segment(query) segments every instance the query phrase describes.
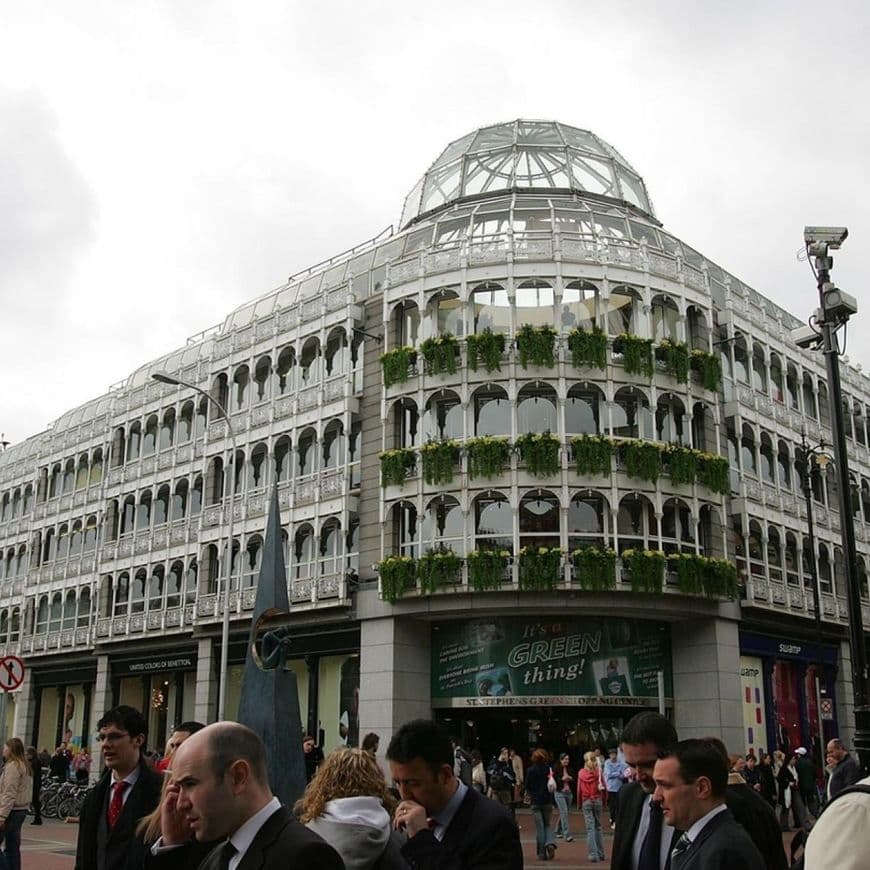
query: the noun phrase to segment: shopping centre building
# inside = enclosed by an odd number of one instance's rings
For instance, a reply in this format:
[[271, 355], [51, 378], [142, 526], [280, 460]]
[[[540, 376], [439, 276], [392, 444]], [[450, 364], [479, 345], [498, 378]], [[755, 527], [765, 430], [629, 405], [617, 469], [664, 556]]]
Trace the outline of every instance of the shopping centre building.
[[[636, 709], [666, 707], [684, 737], [718, 733], [734, 751], [812, 744], [819, 730], [851, 739], [851, 691], [844, 570], [834, 469], [810, 464], [817, 552], [810, 549], [802, 481], [801, 431], [830, 442], [830, 398], [821, 353], [797, 350], [789, 333], [803, 322], [662, 228], [642, 179], [616, 150], [595, 134], [556, 123], [519, 121], [477, 130], [448, 145], [407, 197], [399, 229], [325, 262], [237, 309], [180, 349], [147, 363], [106, 394], [66, 413], [47, 430], [0, 453], [0, 651], [25, 660], [25, 683], [8, 697], [6, 729], [41, 747], [90, 740], [100, 712], [118, 702], [148, 708], [152, 744], [159, 746], [175, 722], [216, 718], [226, 547], [232, 518], [228, 716], [237, 709], [270, 493], [277, 486], [287, 559], [293, 668], [298, 678], [303, 729], [317, 733], [326, 749], [376, 730], [385, 741], [400, 722], [421, 715], [444, 719], [466, 744], [571, 747], [614, 744], [625, 721]], [[865, 573], [870, 544], [870, 388], [865, 374], [842, 366], [864, 621], [870, 617]], [[151, 378], [160, 371], [198, 387], [227, 408], [231, 431], [213, 403], [186, 386], [168, 386]], [[812, 560], [818, 567], [822, 622], [813, 619]], [[814, 680], [821, 661], [821, 706]]]

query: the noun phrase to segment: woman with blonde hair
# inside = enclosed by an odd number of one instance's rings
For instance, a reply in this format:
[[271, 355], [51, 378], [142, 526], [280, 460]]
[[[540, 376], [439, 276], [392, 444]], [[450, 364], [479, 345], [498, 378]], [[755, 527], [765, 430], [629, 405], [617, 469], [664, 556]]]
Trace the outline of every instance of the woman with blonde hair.
[[4, 763], [0, 779], [0, 838], [3, 842], [5, 860], [0, 863], [9, 870], [21, 870], [20, 846], [20, 833], [27, 811], [32, 799], [33, 787], [31, 768], [26, 756], [24, 745], [19, 738], [13, 737], [6, 740], [2, 751]]
[[400, 853], [402, 836], [392, 831], [391, 817], [397, 803], [389, 791], [382, 772], [371, 753], [362, 749], [340, 748], [325, 758], [294, 809], [298, 819], [339, 852], [347, 870], [368, 870], [376, 866], [381, 870], [404, 870], [407, 866]]
[[584, 757], [584, 766], [580, 772], [578, 779], [578, 802], [582, 807], [586, 829], [588, 858], [591, 863], [605, 860], [601, 823], [602, 803], [602, 796], [601, 783], [596, 756], [594, 752], [585, 752]]

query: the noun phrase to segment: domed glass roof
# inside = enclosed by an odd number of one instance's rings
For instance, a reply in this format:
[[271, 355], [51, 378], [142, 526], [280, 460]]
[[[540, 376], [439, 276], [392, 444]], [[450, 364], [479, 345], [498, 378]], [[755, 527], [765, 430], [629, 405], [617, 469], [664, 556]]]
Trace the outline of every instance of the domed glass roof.
[[420, 216], [460, 198], [510, 190], [543, 190], [589, 193], [629, 203], [655, 218], [643, 179], [612, 146], [593, 133], [554, 122], [518, 120], [479, 129], [449, 144], [406, 198], [401, 223], [403, 228]]

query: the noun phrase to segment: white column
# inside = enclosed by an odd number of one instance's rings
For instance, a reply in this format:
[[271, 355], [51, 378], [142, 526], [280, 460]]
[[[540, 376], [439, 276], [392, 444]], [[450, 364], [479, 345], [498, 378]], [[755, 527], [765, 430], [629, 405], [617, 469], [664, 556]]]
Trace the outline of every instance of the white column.
[[194, 704], [194, 720], [205, 723], [209, 723], [215, 720], [216, 686], [214, 659], [214, 645], [211, 638], [203, 638], [198, 642], [196, 684]]

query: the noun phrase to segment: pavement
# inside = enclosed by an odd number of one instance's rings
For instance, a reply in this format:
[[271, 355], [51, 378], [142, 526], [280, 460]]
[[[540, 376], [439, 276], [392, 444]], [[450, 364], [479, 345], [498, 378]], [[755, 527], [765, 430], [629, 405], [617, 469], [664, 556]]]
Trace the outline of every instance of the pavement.
[[[22, 830], [22, 870], [72, 870], [75, 862], [75, 849], [78, 830], [78, 824], [46, 819], [42, 826], [33, 826], [28, 818]], [[542, 861], [536, 857], [534, 823], [528, 810], [520, 809], [517, 814], [525, 859], [524, 866], [527, 870], [561, 867], [577, 870], [597, 870], [609, 866], [613, 835], [605, 819], [604, 841], [606, 862], [593, 863], [588, 861], [582, 813], [574, 811], [569, 815], [574, 838], [571, 843], [557, 838], [557, 850], [553, 861]], [[793, 833], [783, 833], [783, 843], [787, 854]]]

